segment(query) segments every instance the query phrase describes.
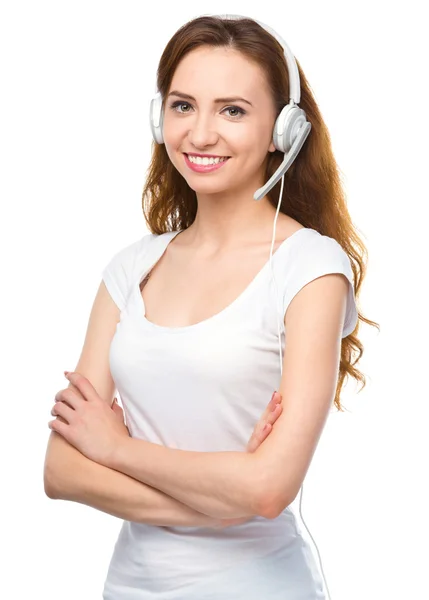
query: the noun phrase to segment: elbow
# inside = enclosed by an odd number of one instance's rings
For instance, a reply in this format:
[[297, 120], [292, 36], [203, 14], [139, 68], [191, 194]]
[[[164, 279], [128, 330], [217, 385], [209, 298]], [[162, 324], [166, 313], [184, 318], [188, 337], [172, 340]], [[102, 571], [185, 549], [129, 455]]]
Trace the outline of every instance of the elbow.
[[282, 511], [279, 507], [279, 503], [270, 495], [266, 495], [259, 503], [258, 510], [258, 514], [263, 517], [267, 519], [273, 519], [277, 518]]
[[[258, 463], [252, 462], [250, 472], [250, 484], [247, 489], [248, 492], [247, 497], [251, 499], [251, 504], [250, 511], [252, 515], [260, 516], [267, 519], [274, 519], [278, 517], [293, 500], [296, 494], [292, 497], [289, 489], [287, 495], [279, 486], [277, 482], [273, 482], [274, 477], [268, 477], [266, 466]], [[255, 461], [255, 455], [252, 455], [252, 460]]]
[[46, 496], [50, 499], [58, 499], [57, 496], [54, 491], [53, 488], [49, 487], [47, 487], [46, 484], [44, 488]]
[[300, 488], [296, 489], [297, 485], [292, 486], [289, 480], [287, 486], [277, 477], [267, 469], [266, 465], [261, 465], [260, 469], [254, 468], [258, 475], [258, 484], [254, 489], [256, 490], [254, 495], [257, 514], [267, 519], [274, 519], [280, 516], [283, 511], [293, 502], [298, 493]]
[[45, 462], [44, 473], [44, 490], [47, 497], [51, 499], [58, 499], [56, 488], [54, 482], [54, 475], [52, 472], [52, 470], [47, 462]]
[[285, 509], [288, 506], [293, 502], [297, 494], [291, 494], [272, 486], [265, 482], [265, 485], [260, 486], [261, 493], [259, 494], [258, 505], [258, 514], [267, 519], [276, 519]]
[[52, 431], [49, 440], [44, 463], [44, 489], [47, 496], [52, 499], [65, 499], [65, 495], [69, 490], [71, 484], [70, 479], [70, 474], [75, 468], [75, 458], [78, 453], [78, 451], [56, 432]]
[[55, 489], [51, 481], [47, 478], [45, 473], [44, 480], [44, 490], [47, 497], [51, 499], [55, 499], [57, 498]]
[[281, 508], [282, 502], [280, 501], [276, 492], [272, 491], [271, 487], [267, 485], [263, 477], [259, 477], [258, 481], [253, 480], [251, 493], [249, 493], [249, 497], [252, 498], [252, 505], [250, 509], [251, 514], [268, 519], [275, 519], [285, 508]]

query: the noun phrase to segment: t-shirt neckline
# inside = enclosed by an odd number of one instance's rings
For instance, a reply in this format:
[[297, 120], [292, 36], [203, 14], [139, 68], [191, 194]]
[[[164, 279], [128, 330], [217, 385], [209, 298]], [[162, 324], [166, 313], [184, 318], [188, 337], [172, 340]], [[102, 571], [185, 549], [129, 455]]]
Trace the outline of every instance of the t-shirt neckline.
[[[177, 334], [197, 331], [203, 328], [215, 325], [218, 320], [226, 316], [242, 302], [244, 301], [253, 290], [270, 266], [270, 257], [247, 286], [232, 302], [219, 312], [203, 320], [193, 324], [185, 326], [174, 327], [159, 325], [148, 320], [145, 315], [146, 309], [140, 289], [140, 284], [149, 272], [161, 258], [166, 251], [168, 246], [171, 242], [182, 230], [170, 232], [161, 235], [165, 236], [164, 241], [157, 249], [155, 260], [152, 260], [150, 265], [140, 272], [134, 290], [137, 296], [137, 303], [139, 311], [139, 320], [145, 328], [168, 334]], [[301, 231], [315, 231], [307, 227], [303, 227], [294, 232], [281, 242], [277, 249], [272, 255], [273, 262], [279, 251], [284, 251], [298, 235]]]

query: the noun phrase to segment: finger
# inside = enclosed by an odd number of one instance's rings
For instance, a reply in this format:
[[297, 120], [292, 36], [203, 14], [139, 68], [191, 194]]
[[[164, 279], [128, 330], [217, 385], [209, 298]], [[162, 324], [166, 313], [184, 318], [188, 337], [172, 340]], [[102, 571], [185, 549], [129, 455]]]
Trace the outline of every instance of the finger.
[[57, 419], [55, 419], [47, 423], [49, 427], [49, 428], [63, 436], [67, 431], [66, 427], [68, 427], [67, 423], [65, 423]]
[[275, 411], [270, 411], [268, 417], [266, 421], [260, 420], [256, 426], [249, 441], [248, 448], [256, 449], [266, 438], [270, 433], [275, 422], [279, 417], [282, 412], [283, 408], [281, 402], [277, 406]]
[[76, 372], [68, 372], [65, 376], [81, 393], [87, 401], [95, 401], [99, 400], [99, 396], [97, 392], [89, 380], [81, 374]]
[[57, 400], [63, 400], [64, 394], [66, 394], [65, 398], [69, 393], [75, 394], [74, 395], [80, 399], [85, 400], [85, 398], [82, 394], [76, 387], [69, 383], [69, 387], [59, 390], [55, 396], [56, 401]]
[[66, 404], [62, 402], [57, 402], [52, 409], [51, 413], [54, 417], [58, 415], [62, 417], [68, 422], [66, 423], [70, 423], [76, 413], [74, 409], [71, 408]]
[[268, 408], [271, 410], [274, 408], [277, 403], [281, 403], [282, 401], [282, 395], [277, 391], [275, 392], [274, 392], [273, 396], [270, 401]]
[[274, 391], [274, 392], [265, 410], [261, 416], [257, 425], [255, 426], [262, 428], [266, 422], [273, 422], [273, 417], [272, 413], [276, 406], [279, 402], [281, 405], [282, 397], [278, 391]]
[[251, 439], [252, 446], [256, 449], [264, 440], [271, 431], [272, 425], [269, 423], [260, 422], [255, 429]]
[[82, 396], [83, 398], [83, 395], [81, 393], [74, 384], [70, 381], [67, 389], [71, 389], [76, 393]]
[[269, 404], [255, 428], [255, 433], [261, 432], [266, 423], [272, 424], [276, 421], [282, 410], [282, 406], [281, 402], [275, 402], [279, 400], [279, 396], [277, 392], [275, 392], [272, 399]]
[[[68, 406], [66, 402], [61, 402], [61, 399], [60, 401], [55, 403], [53, 407], [51, 409], [51, 414], [53, 417], [57, 417], [58, 415], [57, 406], [61, 406], [61, 404], [66, 404], [64, 405]], [[71, 407], [70, 408], [71, 410]]]
[[260, 444], [261, 443], [263, 439], [262, 434], [263, 436], [262, 431], [265, 424], [263, 421], [259, 421], [255, 427], [253, 431], [247, 446], [248, 450], [253, 452]]
[[270, 411], [267, 418], [265, 422], [268, 423], [272, 424], [277, 420], [281, 413], [283, 409], [282, 403], [278, 403], [276, 406], [274, 411]]
[[272, 429], [272, 425], [270, 423], [266, 423], [263, 428], [260, 435], [261, 441], [262, 441], [268, 436]]
[[272, 410], [272, 409], [278, 401], [279, 393], [276, 391], [274, 391], [270, 400], [267, 407], [268, 410]]
[[76, 410], [78, 409], [82, 402], [86, 402], [86, 400], [81, 393], [73, 388], [67, 388], [62, 390], [55, 395], [55, 402], [64, 402], [66, 403]]
[[280, 415], [282, 411], [282, 395], [275, 391], [262, 416], [255, 427], [247, 446], [247, 451], [252, 451], [258, 447], [270, 432], [272, 427], [268, 428], [265, 432], [263, 429], [266, 424], [272, 425]]
[[113, 410], [115, 415], [119, 418], [123, 420], [124, 420], [124, 416], [122, 408], [120, 407], [115, 403], [112, 406], [112, 410]]
[[281, 403], [282, 399], [282, 398], [278, 391], [275, 391], [272, 396], [261, 418], [264, 422], [266, 422], [270, 414], [275, 407], [277, 403]]
[[271, 424], [266, 424], [269, 426], [265, 429], [263, 428], [253, 433], [247, 447], [247, 452], [254, 452], [261, 444], [266, 438], [269, 434], [272, 428]]

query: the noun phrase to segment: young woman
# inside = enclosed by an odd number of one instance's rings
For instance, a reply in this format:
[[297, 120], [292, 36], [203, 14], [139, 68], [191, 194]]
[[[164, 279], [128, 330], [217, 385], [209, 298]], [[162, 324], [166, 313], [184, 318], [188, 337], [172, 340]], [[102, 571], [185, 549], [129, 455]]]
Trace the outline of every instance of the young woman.
[[[355, 365], [363, 350], [357, 335], [360, 320], [376, 325], [358, 313], [356, 302], [365, 272], [365, 248], [351, 222], [326, 127], [300, 67], [301, 106], [313, 129], [285, 178], [271, 261], [278, 288], [272, 285], [268, 260], [280, 183], [256, 203], [252, 196], [273, 174], [284, 158], [273, 143], [273, 125], [290, 96], [288, 71], [281, 45], [253, 19], [230, 20], [207, 16], [185, 23], [167, 44], [159, 63], [157, 84], [163, 100], [163, 143], [156, 144], [143, 194], [143, 211], [150, 233], [116, 252], [103, 270], [103, 279], [93, 306], [82, 355], [74, 373], [67, 374], [71, 385], [57, 394], [45, 475], [51, 496], [84, 502], [124, 519], [104, 585], [104, 600], [176, 600], [229, 599], [313, 600], [326, 597], [316, 562], [291, 506], [305, 477], [333, 401], [341, 411], [340, 392], [347, 374], [366, 385]], [[280, 304], [283, 321], [281, 379], [277, 348], [277, 308]], [[278, 390], [284, 406], [274, 413], [264, 410], [273, 390]], [[126, 416], [127, 428], [119, 408], [109, 408], [116, 387], [120, 393]]]

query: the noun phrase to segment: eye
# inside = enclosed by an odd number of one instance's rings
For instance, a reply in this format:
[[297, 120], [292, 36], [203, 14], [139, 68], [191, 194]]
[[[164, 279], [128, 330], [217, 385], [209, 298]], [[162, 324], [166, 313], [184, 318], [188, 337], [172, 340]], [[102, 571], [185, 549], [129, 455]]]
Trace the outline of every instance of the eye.
[[237, 106], [232, 106], [230, 107], [226, 107], [225, 110], [234, 110], [239, 111], [239, 114], [244, 115], [245, 113], [245, 111], [239, 107]]
[[[169, 105], [170, 109], [180, 114], [184, 114], [189, 111], [184, 111], [184, 112], [181, 110], [177, 111], [176, 108], [183, 105], [192, 106], [190, 103], [182, 101], [175, 101]], [[226, 110], [231, 111], [233, 110], [238, 111], [238, 116], [231, 116], [232, 120], [238, 120], [242, 115], [246, 114], [246, 111], [240, 107], [236, 106], [230, 106], [223, 109]]]
[[[169, 105], [172, 110], [175, 110], [176, 107], [186, 105], [190, 106], [187, 102], [177, 101], [176, 101]], [[177, 111], [175, 112], [179, 112], [183, 114], [182, 111]]]

